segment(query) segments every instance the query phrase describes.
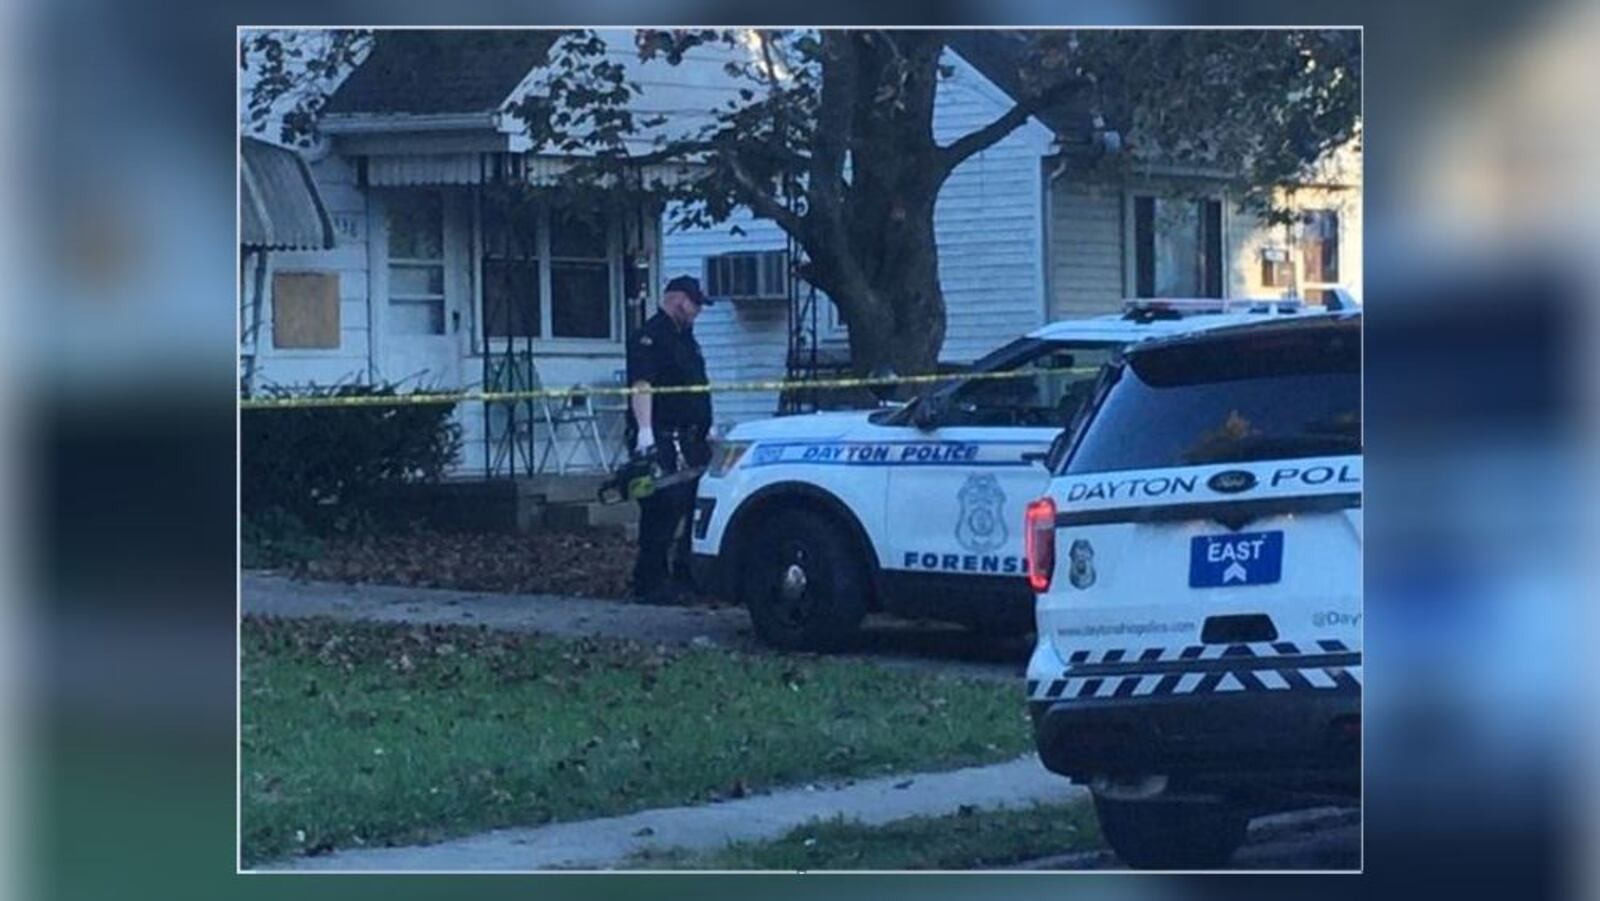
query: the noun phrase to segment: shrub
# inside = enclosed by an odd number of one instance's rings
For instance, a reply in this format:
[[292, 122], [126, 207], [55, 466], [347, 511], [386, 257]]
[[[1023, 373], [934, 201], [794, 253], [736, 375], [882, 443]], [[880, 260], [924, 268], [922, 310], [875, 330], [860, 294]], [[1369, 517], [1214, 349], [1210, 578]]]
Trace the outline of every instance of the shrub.
[[293, 514], [278, 508], [270, 508], [264, 511], [246, 516], [243, 520], [241, 530], [241, 565], [245, 568], [273, 568], [301, 565], [320, 558], [323, 552], [322, 541], [308, 531], [304, 522]]
[[[383, 518], [383, 496], [399, 484], [438, 480], [461, 451], [461, 427], [451, 419], [454, 404], [397, 404], [393, 405], [246, 409], [241, 414], [241, 506], [245, 519], [288, 514], [313, 531], [328, 531], [339, 523]], [[331, 397], [401, 396], [394, 386], [341, 385], [294, 392], [296, 396]], [[288, 396], [288, 390], [267, 387], [265, 397]]]

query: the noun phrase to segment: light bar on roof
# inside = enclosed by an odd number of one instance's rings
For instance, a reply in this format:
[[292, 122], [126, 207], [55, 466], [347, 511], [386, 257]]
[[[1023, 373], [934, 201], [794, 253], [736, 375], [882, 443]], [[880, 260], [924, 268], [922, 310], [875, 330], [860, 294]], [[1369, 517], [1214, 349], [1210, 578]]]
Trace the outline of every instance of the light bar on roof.
[[1131, 313], [1150, 311], [1169, 310], [1185, 313], [1219, 313], [1233, 311], [1271, 312], [1295, 312], [1301, 310], [1302, 300], [1295, 298], [1133, 298], [1124, 300], [1124, 312]]

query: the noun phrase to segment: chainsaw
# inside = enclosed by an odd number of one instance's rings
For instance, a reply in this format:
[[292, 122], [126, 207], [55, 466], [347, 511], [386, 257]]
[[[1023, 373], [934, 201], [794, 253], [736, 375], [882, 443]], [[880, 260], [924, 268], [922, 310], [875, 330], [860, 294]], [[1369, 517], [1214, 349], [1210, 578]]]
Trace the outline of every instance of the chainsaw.
[[705, 467], [691, 467], [670, 471], [664, 468], [654, 452], [635, 452], [598, 488], [598, 499], [602, 504], [611, 505], [640, 500], [662, 489], [693, 480], [703, 474]]

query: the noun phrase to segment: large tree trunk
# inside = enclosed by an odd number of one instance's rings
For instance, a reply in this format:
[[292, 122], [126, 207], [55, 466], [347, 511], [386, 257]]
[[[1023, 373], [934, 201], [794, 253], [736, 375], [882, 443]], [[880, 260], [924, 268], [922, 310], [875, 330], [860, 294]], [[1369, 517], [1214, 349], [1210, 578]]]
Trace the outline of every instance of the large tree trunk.
[[938, 276], [937, 246], [933, 239], [932, 205], [927, 205], [910, 221], [891, 217], [878, 221], [879, 239], [846, 249], [847, 259], [838, 261], [833, 253], [814, 260], [809, 274], [839, 308], [847, 329], [853, 369], [863, 375], [888, 369], [903, 375], [934, 372], [946, 332], [945, 306]]
[[863, 375], [888, 369], [903, 375], [933, 372], [944, 340], [946, 323], [934, 230], [934, 203], [943, 176], [931, 130], [938, 60], [944, 42], [938, 34], [907, 31], [890, 34], [865, 32], [835, 35], [833, 51], [848, 61], [831, 72], [849, 83], [825, 86], [823, 104], [848, 104], [848, 112], [829, 124], [848, 129], [849, 189], [830, 197], [831, 180], [819, 179], [811, 187], [815, 215], [809, 216], [806, 248], [812, 261], [808, 276], [834, 300], [848, 329], [853, 369]]

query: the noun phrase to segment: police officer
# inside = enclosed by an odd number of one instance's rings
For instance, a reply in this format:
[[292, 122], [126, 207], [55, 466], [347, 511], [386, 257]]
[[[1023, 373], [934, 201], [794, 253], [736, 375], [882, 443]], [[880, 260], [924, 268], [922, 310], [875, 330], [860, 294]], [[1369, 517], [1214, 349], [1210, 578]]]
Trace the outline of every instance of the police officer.
[[[666, 283], [657, 313], [648, 320], [628, 348], [628, 382], [635, 388], [707, 385], [705, 362], [691, 326], [703, 307], [711, 304], [695, 278], [683, 274]], [[638, 554], [633, 573], [633, 589], [636, 600], [659, 604], [674, 603], [691, 584], [689, 519], [692, 512], [698, 478], [666, 487], [639, 501], [641, 511]], [[666, 473], [686, 467], [703, 467], [710, 460], [708, 433], [712, 422], [710, 393], [632, 394], [628, 418], [628, 434], [637, 453], [654, 457]]]

